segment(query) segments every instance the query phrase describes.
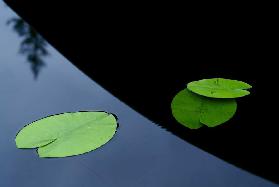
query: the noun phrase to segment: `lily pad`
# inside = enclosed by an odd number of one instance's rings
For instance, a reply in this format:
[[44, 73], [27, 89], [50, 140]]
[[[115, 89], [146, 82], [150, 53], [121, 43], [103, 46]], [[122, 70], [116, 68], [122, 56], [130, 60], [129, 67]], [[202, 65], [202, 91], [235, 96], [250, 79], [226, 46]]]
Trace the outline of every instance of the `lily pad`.
[[108, 142], [115, 134], [117, 126], [117, 120], [113, 115], [105, 112], [75, 112], [73, 113], [66, 113], [50, 116], [34, 122], [24, 127], [17, 135], [15, 140], [17, 148], [38, 148], [38, 153], [40, 157], [63, 157], [77, 155], [85, 153], [96, 149]]
[[236, 98], [245, 96], [250, 94], [251, 93], [245, 89], [253, 88], [252, 87], [252, 86], [244, 82], [240, 81], [221, 78], [213, 78], [211, 79], [205, 79], [188, 83], [187, 88], [191, 91], [197, 94], [208, 97], [215, 98]]
[[227, 121], [232, 118], [235, 113], [237, 108], [237, 102], [233, 99], [220, 99], [210, 98], [198, 95], [192, 92], [187, 89], [184, 89], [177, 94], [172, 101], [171, 105], [172, 113], [175, 119], [181, 124], [191, 129], [197, 129], [205, 125], [209, 127], [214, 127], [223, 123]]

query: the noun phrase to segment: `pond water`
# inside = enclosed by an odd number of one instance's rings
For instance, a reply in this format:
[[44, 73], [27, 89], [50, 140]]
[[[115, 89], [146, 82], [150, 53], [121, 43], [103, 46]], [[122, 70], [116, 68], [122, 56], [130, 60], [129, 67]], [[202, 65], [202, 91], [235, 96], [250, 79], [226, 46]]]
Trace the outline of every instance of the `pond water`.
[[[258, 187], [278, 186], [277, 185], [240, 169], [213, 156], [186, 142], [147, 119], [116, 98], [88, 77], [73, 65], [50, 45], [41, 45], [49, 54], [41, 56], [39, 51], [36, 58], [29, 58], [32, 54], [32, 46], [27, 46], [30, 52], [19, 53], [20, 46], [25, 37], [19, 37], [12, 27], [5, 23], [12, 18], [18, 18], [16, 14], [1, 2], [0, 7], [0, 186], [7, 187], [50, 187], [73, 187], [80, 186], [84, 187], [95, 186], [103, 187], [116, 186], [161, 186], [186, 186], [245, 187], [249, 186]], [[118, 116], [120, 126], [116, 136], [105, 146], [95, 151], [79, 156], [60, 159], [42, 159], [38, 157], [35, 150], [21, 150], [16, 148], [14, 139], [18, 131], [25, 125], [40, 118], [57, 113], [79, 111], [82, 110], [103, 110], [113, 113]]]

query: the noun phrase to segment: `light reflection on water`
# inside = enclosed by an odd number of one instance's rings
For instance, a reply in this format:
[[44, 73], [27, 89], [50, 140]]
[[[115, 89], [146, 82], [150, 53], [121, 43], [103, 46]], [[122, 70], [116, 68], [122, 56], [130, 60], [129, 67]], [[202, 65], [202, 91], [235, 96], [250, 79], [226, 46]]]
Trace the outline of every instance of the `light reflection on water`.
[[[33, 78], [34, 74], [26, 63], [21, 63], [27, 58], [17, 53], [21, 40], [6, 24], [7, 20], [16, 16], [8, 8], [4, 8], [1, 2], [0, 21], [0, 156], [0, 186], [6, 187], [29, 186], [55, 187], [96, 186], [136, 186], [211, 186], [218, 187], [253, 186], [257, 187], [264, 186], [271, 187], [275, 185], [230, 165], [198, 149], [157, 126], [124, 104], [87, 77], [50, 46], [46, 48], [50, 55], [43, 60], [47, 65], [41, 73], [37, 82]], [[79, 110], [104, 110], [116, 114], [119, 119], [120, 126], [116, 137], [104, 147], [88, 154], [64, 159], [41, 159], [31, 150], [20, 150], [15, 147], [14, 139], [17, 132], [26, 124], [48, 115]]]

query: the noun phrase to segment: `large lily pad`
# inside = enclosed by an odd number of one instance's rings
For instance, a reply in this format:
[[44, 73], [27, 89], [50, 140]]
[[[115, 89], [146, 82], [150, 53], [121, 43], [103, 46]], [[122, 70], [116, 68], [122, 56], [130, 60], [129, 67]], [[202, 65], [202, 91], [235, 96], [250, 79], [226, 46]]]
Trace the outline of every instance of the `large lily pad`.
[[205, 125], [209, 127], [214, 127], [223, 123], [229, 120], [235, 114], [237, 107], [237, 102], [233, 99], [218, 99], [210, 98], [198, 95], [192, 92], [187, 89], [184, 89], [177, 94], [174, 98], [171, 104], [172, 113], [175, 119], [181, 124], [191, 129], [197, 129]]
[[66, 113], [50, 116], [34, 122], [23, 128], [16, 136], [16, 146], [19, 148], [38, 148], [38, 153], [40, 157], [63, 157], [77, 155], [85, 153], [96, 149], [108, 142], [115, 134], [117, 126], [117, 122], [114, 116], [105, 112], [76, 112], [74, 113]]
[[252, 86], [244, 82], [240, 81], [227, 79], [219, 78], [213, 78], [211, 79], [205, 79], [188, 83], [187, 88], [191, 91], [200, 95], [213, 98], [233, 98], [242, 97], [250, 94], [251, 93], [245, 89], [248, 89], [252, 87]]

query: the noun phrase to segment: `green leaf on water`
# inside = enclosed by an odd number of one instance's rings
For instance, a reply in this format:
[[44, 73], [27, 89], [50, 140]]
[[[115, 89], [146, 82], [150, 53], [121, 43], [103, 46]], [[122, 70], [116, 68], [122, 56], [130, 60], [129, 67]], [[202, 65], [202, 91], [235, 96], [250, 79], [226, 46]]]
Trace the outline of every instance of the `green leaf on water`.
[[184, 89], [177, 94], [173, 99], [171, 105], [172, 113], [175, 119], [181, 124], [191, 129], [197, 129], [205, 125], [209, 127], [214, 127], [223, 123], [227, 121], [232, 118], [235, 113], [237, 108], [237, 102], [233, 99], [220, 99], [210, 98], [198, 95], [192, 92], [187, 89]]
[[17, 148], [38, 148], [38, 153], [40, 157], [61, 157], [72, 156], [82, 154], [96, 149], [108, 142], [115, 134], [117, 126], [117, 120], [113, 115], [105, 112], [75, 112], [73, 113], [66, 113], [50, 116], [34, 122], [24, 127], [17, 135], [15, 140]]
[[211, 79], [205, 79], [188, 83], [187, 88], [191, 91], [197, 94], [208, 97], [215, 98], [233, 98], [242, 97], [250, 94], [251, 93], [245, 89], [253, 88], [252, 87], [252, 86], [244, 82], [240, 81], [221, 78], [213, 78]]

